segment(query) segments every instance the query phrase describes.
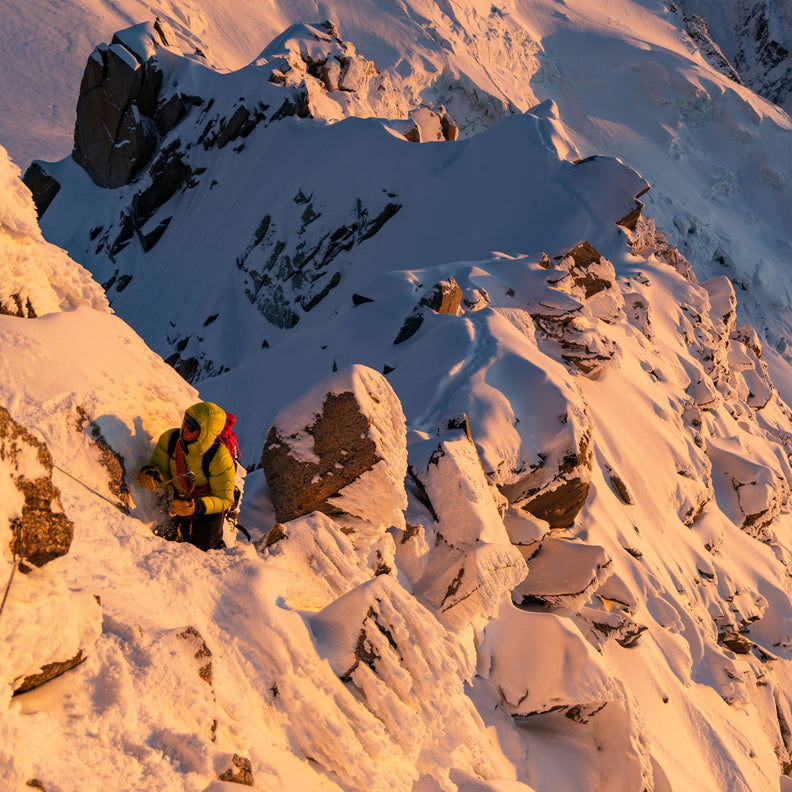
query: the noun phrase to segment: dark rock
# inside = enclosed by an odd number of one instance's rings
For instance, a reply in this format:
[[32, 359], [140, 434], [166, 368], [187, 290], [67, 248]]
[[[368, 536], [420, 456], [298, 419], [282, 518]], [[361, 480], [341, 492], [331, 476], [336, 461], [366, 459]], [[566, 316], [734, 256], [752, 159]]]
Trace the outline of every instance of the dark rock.
[[720, 47], [713, 39], [707, 22], [701, 17], [695, 14], [683, 13], [683, 22], [685, 31], [707, 61], [716, 69], [737, 83], [742, 85], [742, 80], [739, 74], [726, 57]]
[[285, 522], [315, 510], [333, 513], [327, 500], [372, 467], [380, 460], [375, 443], [369, 436], [370, 420], [361, 410], [353, 392], [327, 393], [322, 406], [321, 414], [305, 430], [313, 439], [313, 451], [318, 459], [314, 462], [299, 459], [290, 445], [290, 437], [281, 435], [284, 429], [275, 425], [270, 428], [261, 459], [278, 521]]
[[180, 94], [175, 94], [169, 98], [158, 107], [154, 116], [154, 121], [157, 129], [160, 135], [164, 136], [175, 128], [178, 124], [186, 115], [189, 109], [190, 105]]
[[576, 477], [565, 482], [555, 489], [543, 492], [521, 507], [535, 517], [544, 520], [549, 524], [551, 529], [561, 529], [570, 527], [586, 500], [589, 492], [590, 482]]
[[249, 119], [251, 114], [249, 109], [241, 104], [235, 111], [231, 117], [222, 127], [216, 142], [218, 148], [222, 148], [239, 136], [245, 123]]
[[189, 626], [182, 631], [177, 633], [177, 637], [185, 641], [194, 648], [194, 652], [193, 656], [199, 663], [198, 674], [201, 679], [212, 687], [213, 680], [212, 665], [211, 659], [212, 653], [199, 631], [194, 626]]
[[609, 466], [606, 466], [607, 473], [612, 486], [623, 502], [628, 505], [633, 505], [634, 501], [625, 483], [618, 474], [613, 471]]
[[573, 279], [575, 285], [583, 289], [586, 300], [600, 292], [613, 286], [612, 272], [615, 276], [612, 266], [604, 268], [600, 266], [603, 260], [601, 255], [589, 242], [584, 241], [573, 248], [564, 258], [571, 257], [573, 263], [568, 266], [568, 270]]
[[[570, 449], [559, 462], [557, 469], [545, 470], [546, 466], [530, 472], [515, 483], [501, 486], [501, 490], [510, 503], [528, 512], [535, 517], [548, 523], [551, 529], [564, 529], [570, 527], [586, 501], [590, 487], [591, 456], [590, 433], [587, 427], [583, 427], [583, 432], [577, 444], [576, 450]], [[546, 484], [537, 486], [542, 479], [548, 480]]]
[[436, 313], [456, 315], [460, 308], [462, 297], [462, 291], [454, 278], [449, 276], [448, 280], [441, 281], [434, 285], [430, 291], [421, 298], [417, 306], [405, 320], [395, 340], [394, 345], [402, 343], [414, 335], [423, 323], [425, 314], [428, 308]]
[[254, 779], [252, 771], [250, 759], [234, 753], [231, 759], [231, 767], [218, 777], [220, 781], [240, 784], [254, 787]]
[[[406, 498], [404, 486], [407, 464], [405, 419], [397, 396], [383, 375], [367, 366], [353, 365], [323, 379], [294, 403], [279, 412], [270, 428], [261, 458], [277, 520], [284, 523], [314, 511], [334, 515], [345, 515], [378, 527], [374, 533], [377, 537], [388, 526], [403, 527]], [[377, 489], [376, 503], [365, 483], [367, 473], [376, 467], [369, 478]]]
[[[21, 514], [10, 525], [12, 533], [9, 543], [12, 552], [25, 561], [39, 567], [51, 560], [67, 553], [70, 547], [74, 531], [73, 523], [64, 515], [60, 501], [60, 492], [53, 484], [51, 478], [53, 467], [52, 457], [47, 447], [14, 421], [4, 408], [0, 406], [0, 460], [7, 462], [16, 474], [12, 473], [13, 484], [25, 496]], [[28, 460], [32, 454], [36, 461], [36, 466], [27, 461], [25, 468], [19, 469], [24, 460]], [[33, 478], [28, 477], [37, 465], [40, 474]]]
[[459, 128], [446, 112], [441, 113], [441, 126], [444, 137], [446, 141], [456, 141], [459, 136]]
[[[153, 230], [148, 233], [139, 232], [138, 235], [143, 251], [147, 252], [151, 250], [161, 238], [164, 233], [167, 229], [173, 217], [168, 217], [161, 221]], [[119, 291], [122, 289], [119, 287]]]
[[102, 45], [96, 48], [87, 63], [81, 83], [78, 101], [72, 157], [99, 186], [113, 188], [129, 183], [151, 159], [157, 146], [157, 131], [154, 119], [163, 75], [154, 57], [142, 63], [140, 57], [125, 47], [117, 37], [110, 46]]
[[60, 184], [47, 172], [39, 161], [33, 161], [21, 179], [31, 192], [37, 213], [37, 218], [40, 219], [60, 189]]
[[10, 295], [6, 299], [0, 298], [0, 315], [13, 316], [19, 318], [36, 318], [37, 314], [28, 296], [23, 302], [22, 296], [18, 292]]
[[59, 676], [83, 662], [85, 658], [81, 650], [72, 658], [62, 662], [54, 662], [44, 665], [38, 674], [32, 675], [24, 678], [20, 684], [14, 690], [14, 695], [18, 695], [34, 689]]
[[722, 644], [728, 649], [738, 654], [749, 654], [754, 644], [751, 640], [740, 634], [732, 631], [718, 633], [718, 642]]
[[184, 162], [182, 154], [179, 148], [180, 142], [176, 140], [161, 152], [149, 170], [150, 184], [143, 190], [133, 196], [132, 204], [135, 227], [139, 229], [153, 213], [183, 187], [193, 175], [193, 169]]
[[428, 295], [422, 299], [422, 303], [426, 305], [437, 313], [456, 315], [459, 311], [462, 295], [461, 289], [454, 278], [451, 277], [447, 280], [441, 281], [436, 284]]
[[84, 408], [78, 405], [76, 409], [78, 414], [77, 431], [89, 431], [92, 444], [98, 452], [100, 462], [109, 475], [108, 489], [118, 500], [117, 506], [123, 513], [128, 513], [131, 505], [131, 497], [129, 489], [126, 483], [126, 473], [124, 459], [120, 454], [110, 447], [97, 423], [92, 420]]

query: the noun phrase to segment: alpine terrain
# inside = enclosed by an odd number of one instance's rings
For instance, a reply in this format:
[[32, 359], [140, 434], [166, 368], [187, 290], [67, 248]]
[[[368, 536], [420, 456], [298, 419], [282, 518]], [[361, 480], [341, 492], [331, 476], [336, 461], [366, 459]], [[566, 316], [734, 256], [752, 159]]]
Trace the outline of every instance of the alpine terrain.
[[[272, 792], [790, 792], [792, 784], [792, 8], [765, 0], [502, 0], [313, 0], [2, 2], [0, 141], [0, 448], [0, 784], [3, 790], [217, 792], [245, 787]], [[173, 488], [149, 492], [137, 482], [162, 432], [181, 424], [185, 409], [205, 400], [234, 415], [241, 448], [239, 518], [225, 523], [225, 548], [206, 551], [172, 539], [163, 526]]]

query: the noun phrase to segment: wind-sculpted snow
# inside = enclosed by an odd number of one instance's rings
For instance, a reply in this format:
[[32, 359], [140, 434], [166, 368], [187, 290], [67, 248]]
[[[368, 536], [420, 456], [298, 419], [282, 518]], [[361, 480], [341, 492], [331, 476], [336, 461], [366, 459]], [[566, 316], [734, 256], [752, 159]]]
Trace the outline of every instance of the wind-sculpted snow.
[[0, 274], [0, 313], [17, 316], [32, 317], [54, 311], [71, 310], [82, 304], [101, 309], [108, 305], [104, 294], [86, 270], [68, 258], [63, 251], [45, 241], [37, 224], [35, 211], [30, 200], [30, 193], [20, 181], [19, 169], [11, 162], [5, 150], [0, 146], [0, 188], [2, 195], [0, 206], [0, 254], [3, 264]]
[[[462, 7], [415, 19], [411, 28], [451, 52], [471, 24], [512, 31], [509, 58], [544, 34], [539, 84], [559, 97], [468, 140], [419, 145], [407, 141], [394, 119], [326, 121], [299, 115], [301, 84], [333, 86], [346, 68], [365, 75], [369, 67], [326, 28], [293, 28], [258, 65], [222, 76], [167, 44], [154, 50], [167, 75], [162, 107], [176, 108], [138, 182], [101, 189], [71, 160], [44, 167], [61, 185], [43, 216], [44, 228], [99, 273], [116, 308], [211, 399], [235, 413], [248, 474], [241, 518], [252, 538], [209, 553], [156, 536], [159, 504], [133, 481], [160, 431], [176, 424], [197, 393], [100, 300], [0, 315], [0, 406], [52, 454], [52, 480], [75, 535], [68, 554], [12, 580], [1, 616], [7, 664], [0, 714], [3, 786], [210, 792], [231, 779], [273, 790], [395, 790], [399, 792], [509, 790], [773, 792], [789, 787], [792, 769], [791, 414], [770, 373], [790, 374], [741, 315], [740, 262], [724, 241], [705, 279], [640, 210], [648, 181], [616, 157], [572, 158], [610, 140], [640, 154], [654, 127], [624, 76], [632, 73], [664, 119], [670, 158], [707, 175], [714, 215], [699, 215], [697, 178], [681, 181], [679, 203], [648, 197], [698, 256], [719, 234], [732, 188], [751, 183], [747, 206], [762, 191], [783, 189], [783, 118], [709, 70], [682, 74], [676, 32], [633, 4], [619, 4], [626, 25], [665, 45], [647, 66], [638, 38], [613, 40], [598, 10], [587, 3], [551, 17], [535, 2], [531, 23], [492, 7], [483, 15]], [[341, 401], [351, 419], [328, 472], [355, 471], [349, 497], [275, 523], [279, 507], [257, 464], [273, 425], [286, 426], [298, 461], [316, 462], [318, 416]], [[7, 167], [6, 236], [25, 246], [15, 273], [39, 272], [33, 206]], [[701, 141], [726, 148], [712, 125], [719, 116], [742, 149], [723, 158], [758, 173], [759, 183], [713, 168]], [[611, 103], [595, 111], [596, 80], [586, 80], [588, 105], [573, 94], [583, 62], [608, 64]], [[88, 296], [100, 291], [62, 254], [33, 295], [82, 283]], [[9, 700], [17, 678], [69, 657], [79, 664], [57, 679]], [[12, 467], [3, 458], [5, 510], [20, 506]], [[574, 48], [566, 37], [581, 24], [586, 11], [587, 48]], [[142, 28], [124, 34], [132, 71]], [[4, 570], [14, 568], [11, 525], [6, 533]], [[118, 470], [126, 471], [127, 499], [119, 498]], [[351, 108], [358, 96], [327, 100]], [[361, 473], [343, 456], [364, 457]]]

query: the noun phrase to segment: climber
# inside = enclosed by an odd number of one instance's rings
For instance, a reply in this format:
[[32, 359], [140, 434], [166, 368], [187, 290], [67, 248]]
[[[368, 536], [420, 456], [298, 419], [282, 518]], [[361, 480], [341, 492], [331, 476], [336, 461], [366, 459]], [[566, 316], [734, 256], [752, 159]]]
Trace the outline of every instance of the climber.
[[181, 427], [168, 430], [160, 436], [150, 462], [142, 468], [138, 476], [138, 483], [147, 490], [154, 491], [171, 484], [175, 493], [169, 511], [177, 541], [186, 541], [203, 550], [224, 548], [223, 531], [225, 512], [234, 506], [235, 492], [235, 461], [220, 436], [227, 424], [226, 413], [218, 406], [209, 402], [200, 402], [189, 407], [185, 412]]

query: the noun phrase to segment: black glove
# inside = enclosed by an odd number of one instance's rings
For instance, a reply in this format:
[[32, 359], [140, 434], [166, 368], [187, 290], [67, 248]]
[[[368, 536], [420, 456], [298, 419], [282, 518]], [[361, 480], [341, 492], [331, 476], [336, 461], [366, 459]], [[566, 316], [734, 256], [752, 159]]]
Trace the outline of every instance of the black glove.
[[150, 467], [142, 469], [137, 479], [139, 485], [144, 488], [150, 491], [154, 491], [158, 485], [162, 484], [163, 481], [162, 476], [156, 468]]

